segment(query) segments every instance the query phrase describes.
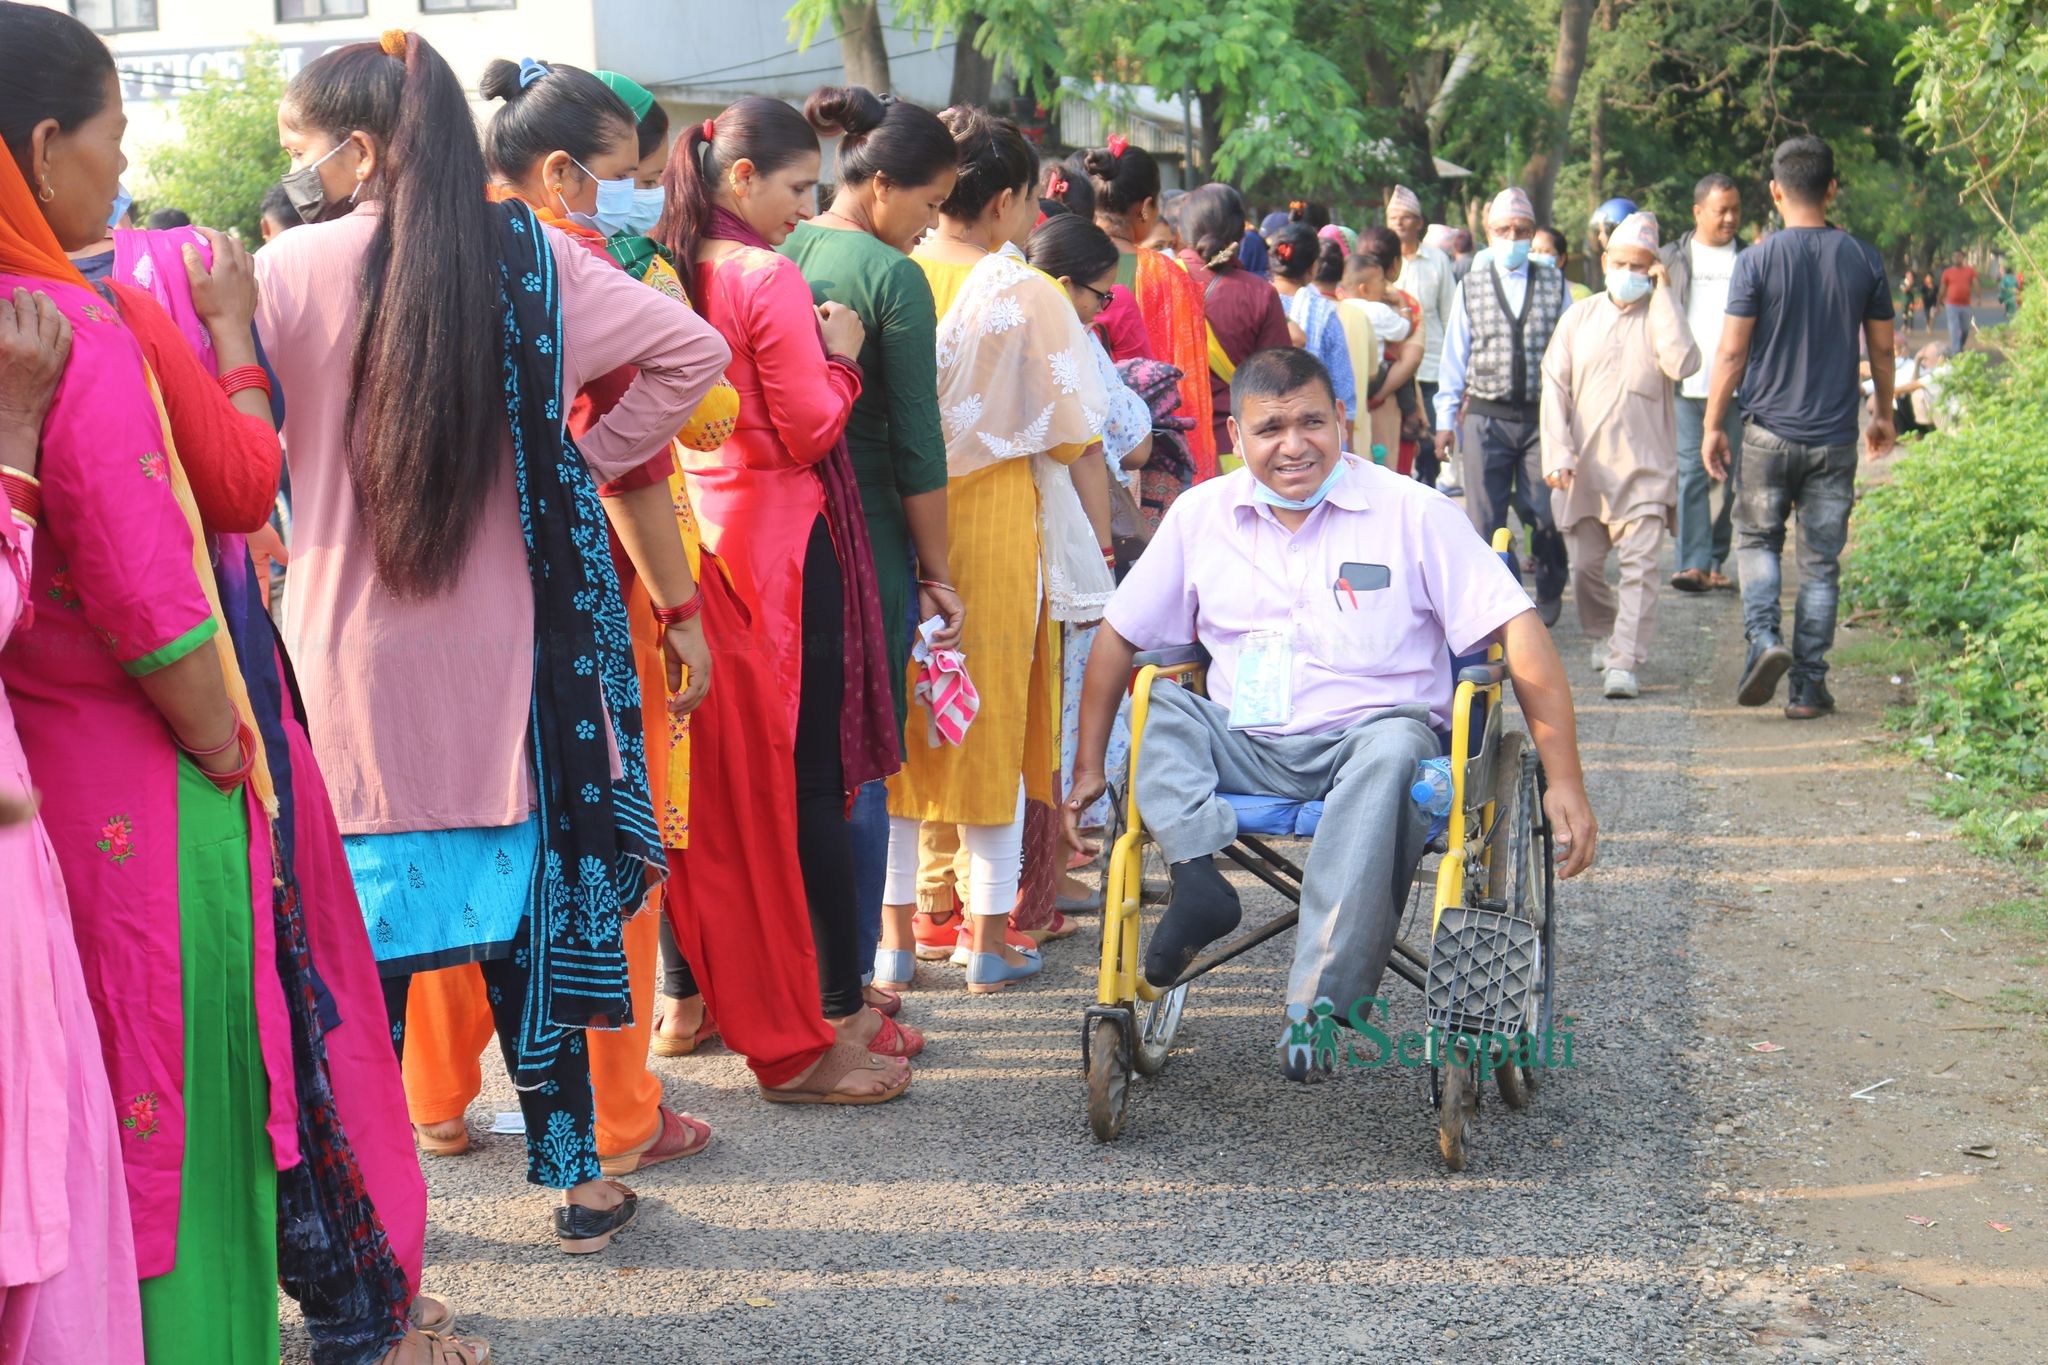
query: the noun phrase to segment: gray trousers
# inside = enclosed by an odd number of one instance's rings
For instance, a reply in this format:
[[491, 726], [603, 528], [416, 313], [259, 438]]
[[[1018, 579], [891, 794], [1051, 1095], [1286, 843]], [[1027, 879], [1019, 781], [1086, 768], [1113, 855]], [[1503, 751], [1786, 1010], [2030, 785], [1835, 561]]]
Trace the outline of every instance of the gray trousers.
[[1268, 738], [1228, 728], [1228, 709], [1177, 685], [1154, 686], [1134, 786], [1140, 815], [1169, 864], [1215, 854], [1229, 845], [1238, 832], [1235, 811], [1216, 794], [1220, 791], [1326, 803], [1306, 864], [1294, 959], [1286, 1002], [1308, 1004], [1325, 995], [1343, 1018], [1355, 1002], [1374, 994], [1387, 962], [1413, 872], [1422, 854], [1430, 822], [1408, 795], [1418, 762], [1442, 752], [1424, 706], [1402, 707], [1336, 733]]

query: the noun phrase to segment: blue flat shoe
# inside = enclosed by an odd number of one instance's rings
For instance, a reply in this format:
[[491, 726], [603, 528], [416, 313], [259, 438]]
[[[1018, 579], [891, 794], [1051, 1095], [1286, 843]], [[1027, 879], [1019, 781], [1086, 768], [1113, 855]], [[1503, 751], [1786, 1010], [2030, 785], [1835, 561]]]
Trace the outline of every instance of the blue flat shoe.
[[899, 992], [912, 987], [915, 978], [916, 958], [912, 950], [877, 948], [875, 956], [872, 983], [878, 989]]
[[1003, 953], [970, 953], [967, 965], [967, 988], [970, 993], [994, 993], [1005, 989], [1012, 983], [1037, 975], [1042, 969], [1042, 957], [1034, 950], [1018, 950], [1028, 960], [1020, 965], [1011, 965]]

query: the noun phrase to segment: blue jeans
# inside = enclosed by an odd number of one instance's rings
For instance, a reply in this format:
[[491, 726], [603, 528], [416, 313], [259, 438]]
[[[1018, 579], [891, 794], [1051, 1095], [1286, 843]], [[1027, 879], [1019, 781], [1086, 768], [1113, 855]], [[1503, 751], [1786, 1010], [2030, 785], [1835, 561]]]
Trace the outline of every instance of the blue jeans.
[[1788, 519], [1797, 514], [1800, 584], [1796, 600], [1792, 676], [1795, 681], [1821, 681], [1827, 670], [1825, 655], [1833, 643], [1837, 616], [1839, 565], [1853, 502], [1857, 456], [1855, 442], [1817, 447], [1786, 441], [1753, 424], [1746, 431], [1737, 478], [1736, 540], [1746, 635], [1751, 643], [1781, 639], [1781, 558]]
[[[1722, 484], [1719, 511], [1710, 511], [1713, 487], [1721, 482], [1708, 475], [1701, 456], [1705, 423], [1706, 400], [1679, 396], [1674, 399], [1678, 439], [1677, 570], [1720, 571], [1729, 558], [1732, 542], [1732, 514], [1735, 495], [1733, 487]], [[1732, 402], [1723, 427], [1729, 443], [1731, 464], [1739, 463], [1742, 440], [1742, 418]]]
[[878, 780], [863, 785], [853, 800], [849, 820], [849, 833], [855, 890], [859, 960], [864, 981], [871, 978], [876, 951], [879, 945], [889, 831], [885, 782]]
[[1961, 354], [1965, 347], [1973, 319], [1970, 306], [1950, 304], [1945, 307], [1945, 318], [1949, 339], [1951, 355]]

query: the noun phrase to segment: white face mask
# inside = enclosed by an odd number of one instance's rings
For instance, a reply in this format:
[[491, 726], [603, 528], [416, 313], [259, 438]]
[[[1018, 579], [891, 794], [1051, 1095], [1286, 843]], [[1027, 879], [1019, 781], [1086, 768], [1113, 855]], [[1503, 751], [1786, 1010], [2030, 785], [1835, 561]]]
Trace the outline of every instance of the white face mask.
[[1652, 282], [1647, 274], [1625, 268], [1610, 268], [1605, 271], [1604, 280], [1607, 291], [1617, 303], [1628, 304], [1641, 299], [1651, 292]]
[[[665, 190], [659, 185], [634, 189], [631, 207], [619, 225], [605, 225], [612, 236], [621, 231], [644, 236], [651, 232], [659, 220], [665, 206]], [[601, 211], [598, 216], [602, 220], [604, 215]]]

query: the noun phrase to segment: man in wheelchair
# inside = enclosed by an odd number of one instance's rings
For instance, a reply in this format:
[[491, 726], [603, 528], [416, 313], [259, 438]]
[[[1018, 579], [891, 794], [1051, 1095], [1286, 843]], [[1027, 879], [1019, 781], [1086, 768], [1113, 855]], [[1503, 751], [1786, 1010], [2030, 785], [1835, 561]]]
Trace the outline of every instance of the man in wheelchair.
[[1083, 850], [1078, 817], [1105, 790], [1105, 745], [1139, 652], [1199, 642], [1211, 657], [1206, 698], [1180, 686], [1155, 687], [1139, 748], [1134, 794], [1141, 819], [1171, 868], [1172, 896], [1145, 950], [1141, 971], [1155, 987], [1169, 986], [1205, 947], [1238, 927], [1240, 900], [1213, 861], [1238, 836], [1237, 816], [1220, 792], [1325, 802], [1305, 871], [1287, 1003], [1306, 1005], [1328, 996], [1340, 1015], [1378, 990], [1430, 821], [1409, 796], [1419, 760], [1441, 755], [1454, 695], [1449, 659], [1500, 639], [1517, 700], [1550, 780], [1545, 803], [1565, 878], [1593, 865], [1597, 833], [1578, 758], [1571, 691], [1560, 659], [1527, 593], [1455, 504], [1429, 487], [1341, 451], [1341, 418], [1325, 368], [1301, 349], [1269, 349], [1245, 360], [1232, 381], [1230, 433], [1246, 467], [1182, 493], [1107, 608], [1085, 672], [1073, 786], [1063, 814], [1068, 842]]

